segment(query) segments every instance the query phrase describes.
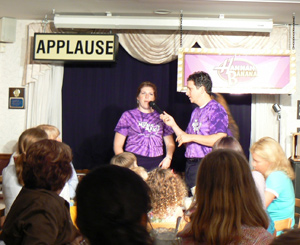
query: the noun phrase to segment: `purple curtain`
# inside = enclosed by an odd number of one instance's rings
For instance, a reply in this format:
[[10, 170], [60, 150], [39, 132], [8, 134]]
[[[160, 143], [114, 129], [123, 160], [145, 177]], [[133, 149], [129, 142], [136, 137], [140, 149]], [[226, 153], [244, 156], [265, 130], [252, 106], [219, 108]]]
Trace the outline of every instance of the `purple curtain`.
[[[155, 65], [143, 63], [133, 58], [120, 46], [116, 63], [103, 63], [99, 62], [89, 63], [65, 63], [64, 76], [62, 93], [63, 101], [63, 140], [72, 148], [74, 157], [73, 162], [76, 169], [91, 169], [99, 165], [108, 163], [113, 154], [113, 148], [114, 128], [118, 121], [122, 113], [126, 110], [136, 107], [136, 91], [139, 84], [144, 81], [150, 81], [156, 84], [158, 91], [158, 96], [157, 103], [159, 107], [173, 115], [179, 125], [185, 129], [189, 121], [191, 113], [194, 107], [189, 101], [185, 94], [176, 92], [177, 80], [177, 60], [167, 64]], [[251, 111], [251, 97], [247, 96], [233, 97], [227, 94], [225, 98], [230, 100], [229, 106], [235, 119], [240, 127], [240, 140], [247, 155], [248, 151], [250, 139]], [[176, 171], [184, 171], [185, 164], [184, 153], [184, 147], [176, 148], [174, 159], [172, 166]]]

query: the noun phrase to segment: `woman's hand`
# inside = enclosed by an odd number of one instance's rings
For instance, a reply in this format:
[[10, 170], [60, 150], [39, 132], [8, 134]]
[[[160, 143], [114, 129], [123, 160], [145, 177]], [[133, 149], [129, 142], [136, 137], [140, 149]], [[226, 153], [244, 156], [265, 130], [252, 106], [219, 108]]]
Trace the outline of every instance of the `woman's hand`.
[[169, 168], [171, 164], [171, 160], [172, 160], [170, 157], [166, 156], [161, 162], [159, 165], [159, 167], [161, 167], [163, 169], [168, 169]]

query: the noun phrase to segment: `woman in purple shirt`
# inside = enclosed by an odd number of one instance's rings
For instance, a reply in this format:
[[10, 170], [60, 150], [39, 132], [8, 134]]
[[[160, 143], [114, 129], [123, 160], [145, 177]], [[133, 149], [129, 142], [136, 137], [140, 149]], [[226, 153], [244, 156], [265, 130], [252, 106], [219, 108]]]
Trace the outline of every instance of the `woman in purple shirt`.
[[[166, 169], [170, 167], [175, 147], [172, 128], [163, 123], [158, 112], [152, 109], [149, 104], [150, 101], [155, 101], [157, 93], [156, 85], [150, 82], [142, 82], [137, 91], [137, 108], [130, 110], [124, 112], [121, 117], [115, 129], [114, 147], [114, 151], [116, 155], [125, 151], [134, 153], [136, 156], [138, 165], [143, 167], [149, 171], [159, 166]], [[164, 152], [163, 147], [164, 143], [166, 147], [166, 155], [164, 158]]]

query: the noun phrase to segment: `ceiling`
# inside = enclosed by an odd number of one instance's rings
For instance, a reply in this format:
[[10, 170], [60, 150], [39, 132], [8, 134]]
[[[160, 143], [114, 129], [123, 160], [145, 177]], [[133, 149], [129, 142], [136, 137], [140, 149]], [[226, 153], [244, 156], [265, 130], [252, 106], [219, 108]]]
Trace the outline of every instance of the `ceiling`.
[[183, 16], [218, 18], [222, 13], [225, 18], [244, 18], [267, 19], [273, 19], [273, 22], [279, 24], [293, 24], [293, 13], [295, 13], [295, 18], [296, 24], [300, 24], [300, 0], [263, 0], [259, 1], [251, 0], [162, 0], [4, 0], [0, 0], [0, 17], [13, 17], [18, 19], [43, 20], [46, 14], [48, 20], [53, 20], [53, 13], [64, 14], [68, 13], [75, 14], [105, 15], [106, 12], [110, 12], [114, 15], [155, 15], [154, 10], [168, 10], [172, 12], [168, 15], [179, 16], [182, 9]]

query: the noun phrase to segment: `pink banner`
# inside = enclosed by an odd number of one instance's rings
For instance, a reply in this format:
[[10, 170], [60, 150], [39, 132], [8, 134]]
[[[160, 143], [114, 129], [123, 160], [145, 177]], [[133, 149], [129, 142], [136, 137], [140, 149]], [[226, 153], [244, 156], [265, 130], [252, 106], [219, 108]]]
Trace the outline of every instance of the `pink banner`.
[[182, 74], [177, 77], [181, 78], [184, 86], [180, 88], [180, 83], [178, 83], [178, 90], [184, 90], [189, 75], [198, 71], [205, 71], [210, 75], [213, 82], [213, 92], [236, 93], [292, 93], [295, 88], [295, 64], [291, 66], [291, 63], [295, 63], [295, 59], [291, 59], [291, 53], [287, 52], [279, 54], [272, 52], [272, 54], [255, 54], [253, 50], [253, 54], [232, 54], [221, 52], [221, 54], [215, 53], [203, 52], [183, 52], [181, 57], [183, 59], [177, 63], [183, 67], [178, 67], [178, 72], [182, 71]]

